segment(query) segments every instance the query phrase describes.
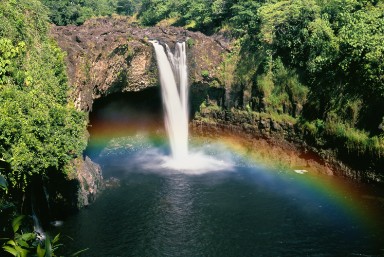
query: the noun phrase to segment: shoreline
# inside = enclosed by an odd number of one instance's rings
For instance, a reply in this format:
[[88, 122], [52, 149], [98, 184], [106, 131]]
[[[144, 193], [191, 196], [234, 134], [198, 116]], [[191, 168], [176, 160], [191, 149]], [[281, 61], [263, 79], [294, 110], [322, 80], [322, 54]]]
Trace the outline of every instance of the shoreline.
[[220, 138], [220, 141], [229, 141], [229, 144], [238, 150], [248, 155], [257, 162], [265, 163], [269, 166], [287, 168], [293, 170], [308, 170], [315, 173], [347, 178], [360, 183], [373, 183], [382, 184], [381, 176], [373, 172], [355, 170], [337, 158], [336, 153], [331, 150], [325, 151], [309, 145], [294, 132], [293, 125], [291, 133], [287, 133], [283, 137], [283, 133], [267, 133], [254, 126], [242, 124], [233, 124], [226, 122], [214, 120], [206, 121], [199, 119], [193, 119], [190, 124], [191, 132], [193, 135], [206, 137], [214, 139]]

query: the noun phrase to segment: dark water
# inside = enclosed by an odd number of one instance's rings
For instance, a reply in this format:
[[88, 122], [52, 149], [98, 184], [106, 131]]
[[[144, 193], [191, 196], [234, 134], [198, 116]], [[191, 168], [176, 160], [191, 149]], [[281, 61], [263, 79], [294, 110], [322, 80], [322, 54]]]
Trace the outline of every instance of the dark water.
[[[170, 171], [160, 167], [155, 153], [148, 159], [144, 169], [142, 159], [152, 150], [150, 146], [132, 147], [117, 149], [102, 153], [98, 161], [102, 163], [105, 177], [119, 177], [119, 184], [107, 189], [93, 205], [65, 221], [63, 227], [53, 232], [61, 232], [66, 254], [80, 249], [89, 248], [82, 256], [247, 256], [384, 256], [384, 228], [381, 221], [373, 221], [374, 226], [367, 224], [364, 209], [375, 208], [376, 212], [384, 214], [383, 202], [370, 200], [369, 204], [355, 207], [363, 209], [363, 215], [357, 214], [355, 209], [349, 207], [355, 203], [353, 199], [348, 199], [348, 192], [344, 192], [347, 204], [337, 200], [333, 191], [322, 190], [309, 183], [305, 183], [307, 174], [301, 175], [294, 172], [268, 171], [264, 168], [249, 165], [236, 156], [232, 158], [233, 169], [229, 171], [210, 172], [192, 175], [188, 173]], [[74, 241], [68, 240], [65, 236], [70, 236]], [[373, 219], [378, 216], [369, 216]]]

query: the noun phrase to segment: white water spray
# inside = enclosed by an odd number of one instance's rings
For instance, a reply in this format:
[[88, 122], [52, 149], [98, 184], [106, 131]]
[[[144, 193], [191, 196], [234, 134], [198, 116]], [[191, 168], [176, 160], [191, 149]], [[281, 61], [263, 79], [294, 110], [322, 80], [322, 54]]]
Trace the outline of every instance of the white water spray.
[[188, 153], [188, 88], [187, 71], [186, 58], [185, 43], [177, 43], [176, 45], [175, 54], [172, 54], [167, 45], [167, 56], [163, 46], [156, 41], [151, 42], [155, 49], [158, 66], [160, 77], [160, 81], [162, 93], [165, 118], [165, 125], [170, 143], [172, 156], [175, 161], [181, 161], [188, 157]]

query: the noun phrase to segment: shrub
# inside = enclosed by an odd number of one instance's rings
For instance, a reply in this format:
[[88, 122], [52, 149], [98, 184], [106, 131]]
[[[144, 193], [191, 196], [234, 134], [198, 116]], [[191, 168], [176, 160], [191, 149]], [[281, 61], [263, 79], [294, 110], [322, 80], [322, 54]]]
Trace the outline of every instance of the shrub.
[[206, 78], [210, 77], [208, 76], [210, 75], [208, 70], [202, 70], [201, 72], [201, 76], [206, 79]]

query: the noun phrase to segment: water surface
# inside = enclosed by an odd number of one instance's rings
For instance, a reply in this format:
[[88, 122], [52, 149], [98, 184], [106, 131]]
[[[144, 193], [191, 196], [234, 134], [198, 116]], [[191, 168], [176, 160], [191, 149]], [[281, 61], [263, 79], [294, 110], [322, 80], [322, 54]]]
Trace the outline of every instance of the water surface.
[[[269, 170], [261, 165], [250, 165], [243, 158], [216, 145], [207, 145], [197, 150], [229, 165], [219, 171], [194, 173], [189, 171], [180, 171], [170, 170], [161, 165], [168, 153], [165, 147], [136, 137], [133, 141], [120, 140], [120, 147], [108, 148], [101, 153], [97, 160], [102, 165], [105, 178], [116, 177], [119, 181], [105, 191], [93, 205], [65, 221], [63, 227], [59, 228], [65, 243], [67, 253], [86, 248], [91, 248], [81, 256], [295, 256], [384, 256], [384, 229], [382, 221], [372, 219], [384, 216], [383, 203], [378, 196], [383, 193], [378, 189], [367, 189], [363, 186], [344, 181], [335, 183], [345, 188], [340, 191], [326, 190], [326, 183], [335, 184], [334, 177], [309, 178], [310, 173], [300, 174], [290, 171]], [[325, 188], [320, 188], [315, 184], [307, 181], [320, 179]], [[74, 241], [65, 239], [65, 235], [72, 237]]]

